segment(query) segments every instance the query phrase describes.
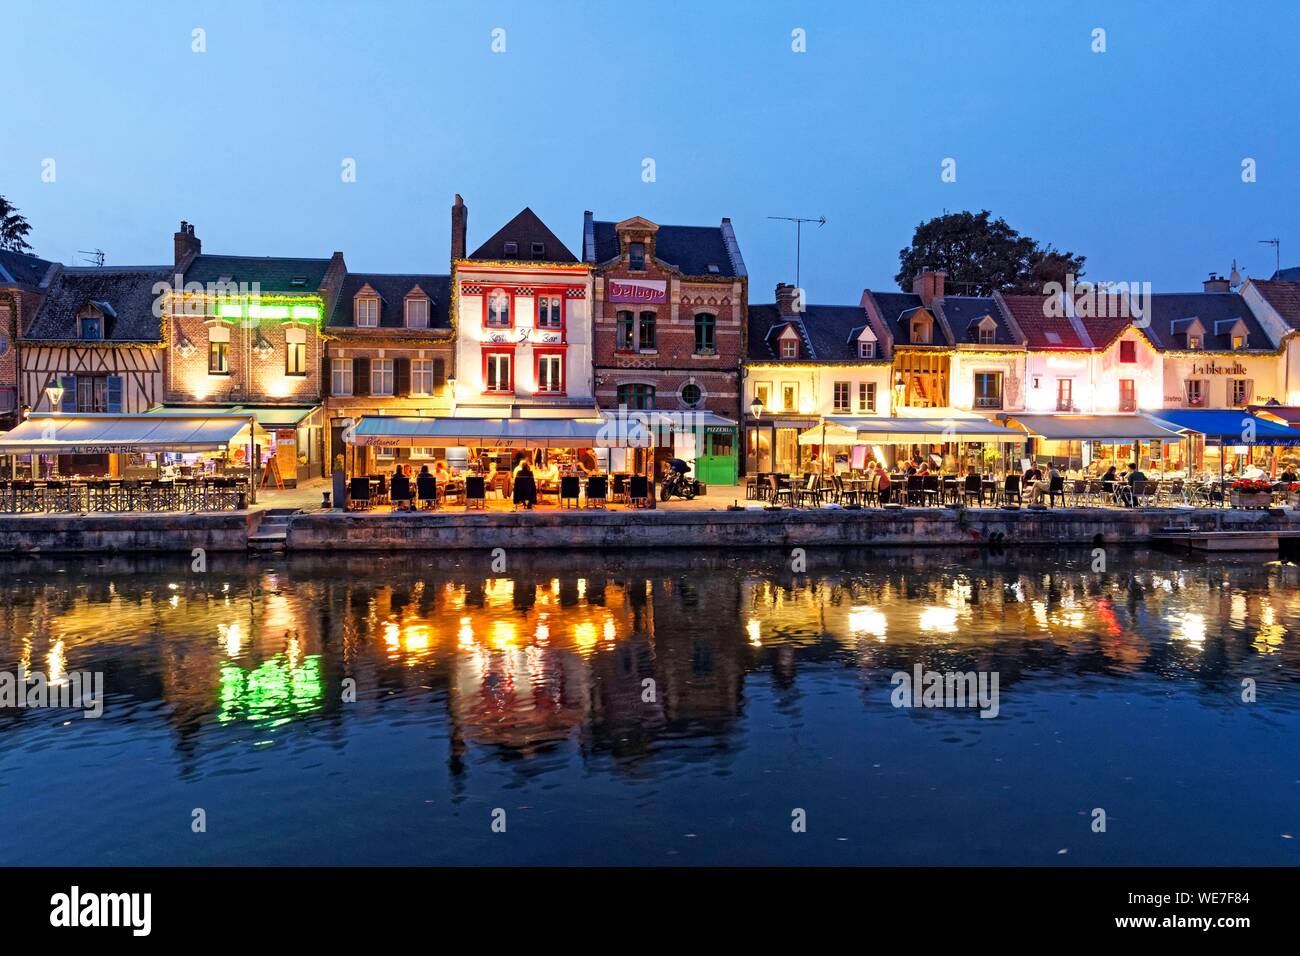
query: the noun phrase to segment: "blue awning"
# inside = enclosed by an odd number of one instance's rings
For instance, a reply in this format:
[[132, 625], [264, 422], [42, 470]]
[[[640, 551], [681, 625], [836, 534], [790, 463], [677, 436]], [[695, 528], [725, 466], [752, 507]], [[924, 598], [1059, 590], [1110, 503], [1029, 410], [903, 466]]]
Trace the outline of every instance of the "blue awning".
[[1229, 410], [1178, 409], [1147, 412], [1148, 417], [1162, 423], [1167, 423], [1184, 431], [1202, 435], [1211, 443], [1259, 446], [1300, 446], [1300, 430], [1241, 411]]

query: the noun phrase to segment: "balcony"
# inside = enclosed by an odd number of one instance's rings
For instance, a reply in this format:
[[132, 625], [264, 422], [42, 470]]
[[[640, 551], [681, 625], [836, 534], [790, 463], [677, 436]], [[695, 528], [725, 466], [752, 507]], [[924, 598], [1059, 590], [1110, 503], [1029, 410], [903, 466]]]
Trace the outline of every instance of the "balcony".
[[976, 396], [973, 401], [973, 408], [990, 409], [1002, 409], [1003, 405], [1002, 398], [999, 394], [992, 396]]

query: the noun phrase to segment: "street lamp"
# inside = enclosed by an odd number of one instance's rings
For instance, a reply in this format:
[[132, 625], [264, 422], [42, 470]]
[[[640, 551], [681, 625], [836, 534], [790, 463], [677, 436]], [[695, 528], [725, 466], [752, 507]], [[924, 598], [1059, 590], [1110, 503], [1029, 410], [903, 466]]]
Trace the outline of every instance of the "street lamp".
[[48, 386], [45, 390], [50, 406], [52, 412], [57, 414], [61, 409], [61, 400], [63, 396], [64, 390], [62, 386], [56, 384]]
[[764, 406], [762, 401], [757, 396], [750, 402], [750, 410], [752, 415], [756, 420], [760, 419]]

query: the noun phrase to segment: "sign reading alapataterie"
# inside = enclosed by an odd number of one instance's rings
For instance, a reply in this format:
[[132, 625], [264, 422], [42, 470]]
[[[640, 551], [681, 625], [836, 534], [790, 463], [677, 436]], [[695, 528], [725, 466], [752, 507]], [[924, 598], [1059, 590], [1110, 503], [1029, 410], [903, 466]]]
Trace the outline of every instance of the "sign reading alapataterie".
[[632, 279], [611, 279], [607, 280], [606, 294], [608, 302], [615, 303], [662, 304], [667, 302], [666, 280]]

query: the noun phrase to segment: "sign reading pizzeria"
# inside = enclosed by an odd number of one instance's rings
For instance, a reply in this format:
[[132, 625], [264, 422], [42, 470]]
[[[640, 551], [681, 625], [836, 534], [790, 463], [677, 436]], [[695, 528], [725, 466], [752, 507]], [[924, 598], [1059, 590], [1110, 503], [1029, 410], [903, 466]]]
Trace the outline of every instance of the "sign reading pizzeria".
[[663, 304], [667, 302], [666, 287], [666, 280], [632, 279], [612, 279], [607, 279], [607, 300], [612, 303]]

